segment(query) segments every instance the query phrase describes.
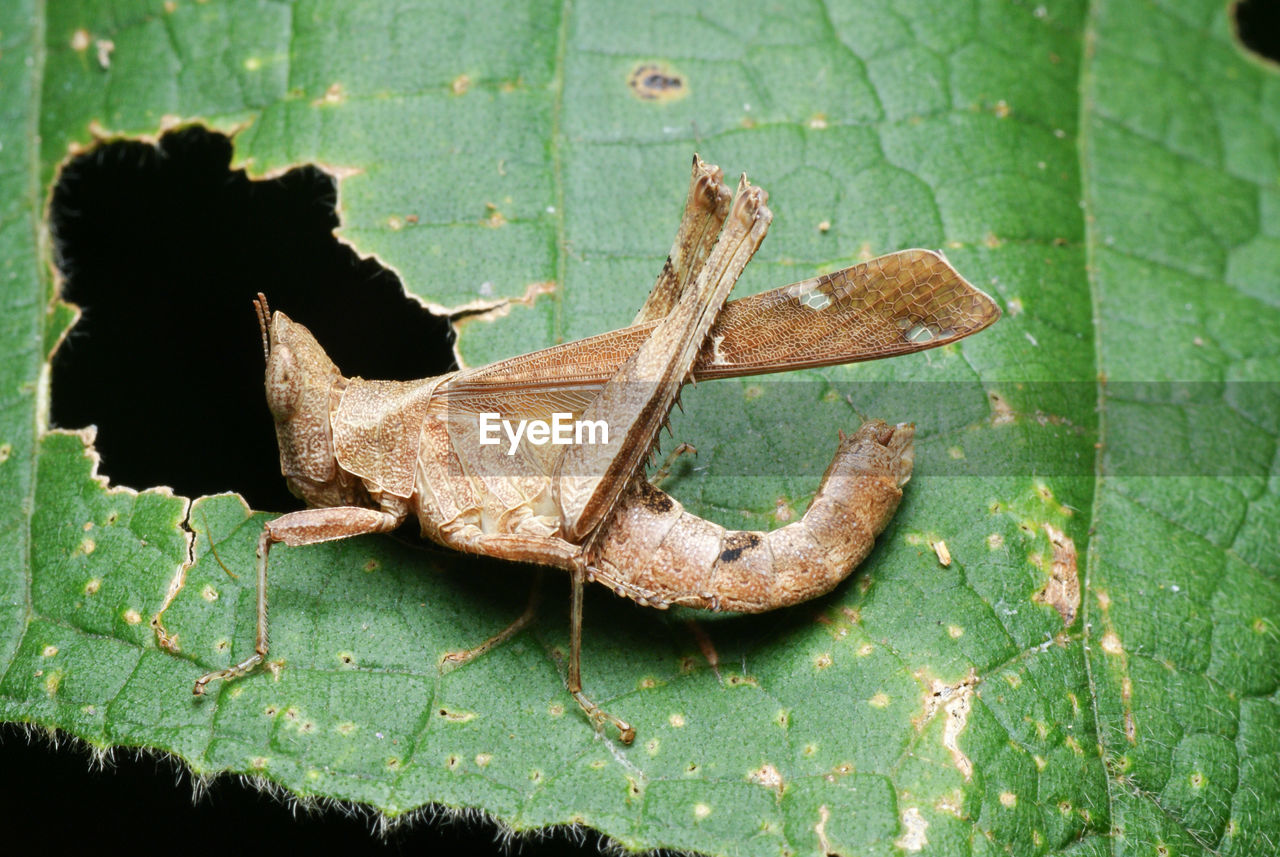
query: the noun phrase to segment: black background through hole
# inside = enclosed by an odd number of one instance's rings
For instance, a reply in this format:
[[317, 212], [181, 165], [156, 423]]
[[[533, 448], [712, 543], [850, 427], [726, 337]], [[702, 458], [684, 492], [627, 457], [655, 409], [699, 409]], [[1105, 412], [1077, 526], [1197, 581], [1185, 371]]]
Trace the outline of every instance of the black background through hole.
[[[345, 375], [407, 380], [448, 371], [452, 362], [448, 324], [405, 297], [395, 276], [370, 259], [363, 261], [331, 235], [336, 223], [333, 182], [317, 169], [296, 169], [276, 181], [253, 182], [229, 168], [232, 143], [224, 136], [195, 128], [163, 136], [158, 147], [130, 141], [105, 145], [67, 165], [54, 191], [51, 216], [66, 298], [84, 313], [54, 357], [51, 421], [64, 429], [97, 424], [101, 469], [114, 482], [139, 489], [164, 484], [189, 497], [232, 489], [244, 495], [253, 508], [282, 511], [301, 507], [280, 477], [274, 435], [264, 398], [261, 338], [250, 300], [258, 292], [312, 330]], [[51, 751], [43, 738], [29, 742], [17, 727], [0, 727], [0, 830], [30, 830], [73, 852], [98, 850], [112, 842], [165, 843], [189, 855], [246, 848], [304, 853], [484, 853], [497, 851], [494, 825], [474, 820], [455, 824], [419, 822], [381, 842], [371, 835], [369, 821], [332, 811], [294, 817], [286, 806], [225, 776], [193, 807], [188, 775], [175, 786], [173, 766], [124, 753], [106, 771], [91, 771], [88, 755], [78, 748]], [[524, 854], [598, 853], [600, 839], [590, 832], [578, 846], [572, 833], [561, 831], [545, 839], [524, 841], [513, 849]]]
[[1275, 0], [1243, 0], [1236, 4], [1233, 10], [1238, 34], [1244, 45], [1256, 53], [1276, 62], [1280, 62], [1280, 3]]
[[295, 169], [275, 181], [251, 182], [242, 171], [230, 172], [231, 141], [222, 135], [195, 128], [163, 136], [158, 147], [136, 142], [111, 143], [72, 161], [54, 189], [51, 219], [67, 300], [81, 307], [84, 315], [54, 355], [51, 421], [60, 428], [97, 424], [101, 471], [115, 483], [139, 489], [165, 484], [186, 497], [236, 490], [255, 508], [277, 511], [299, 508], [280, 475], [274, 431], [264, 398], [261, 336], [250, 300], [261, 290], [275, 308], [308, 326], [345, 375], [402, 380], [440, 374], [452, 366], [448, 324], [404, 296], [397, 278], [374, 260], [361, 260], [331, 234], [337, 224], [332, 179], [314, 168]]

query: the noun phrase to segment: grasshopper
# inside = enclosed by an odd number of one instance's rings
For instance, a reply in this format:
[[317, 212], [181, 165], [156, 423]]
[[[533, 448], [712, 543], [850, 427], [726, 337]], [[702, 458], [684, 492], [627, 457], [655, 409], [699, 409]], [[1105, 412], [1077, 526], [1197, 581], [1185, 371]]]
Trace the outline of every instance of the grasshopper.
[[[840, 432], [836, 453], [804, 518], [771, 532], [731, 531], [684, 511], [682, 505], [645, 479], [644, 468], [684, 383], [875, 359], [944, 345], [985, 328], [1001, 315], [991, 298], [965, 281], [940, 255], [924, 250], [906, 250], [730, 303], [728, 293], [764, 238], [772, 217], [765, 192], [743, 178], [731, 196], [721, 171], [695, 157], [685, 211], [667, 262], [632, 326], [494, 363], [409, 383], [345, 378], [305, 327], [268, 308], [264, 295], [254, 301], [262, 333], [268, 406], [274, 418], [283, 476], [308, 507], [265, 523], [257, 548], [257, 630], [255, 651], [241, 662], [198, 678], [193, 692], [200, 696], [211, 682], [242, 677], [263, 663], [268, 653], [267, 572], [269, 550], [277, 543], [298, 546], [393, 530], [414, 514], [424, 537], [455, 550], [565, 569], [572, 578], [571, 639], [567, 687], [597, 731], [612, 723], [624, 744], [633, 741], [635, 729], [584, 696], [580, 668], [583, 585], [595, 581], [643, 605], [761, 613], [830, 592], [865, 556], [896, 510], [912, 468], [914, 425], [868, 421], [850, 436]], [[608, 427], [597, 442], [553, 446], [529, 433], [514, 436], [509, 447], [485, 436], [483, 421], [496, 415], [543, 421], [554, 413], [572, 414], [580, 424]], [[531, 607], [505, 631], [473, 649], [444, 656], [441, 667], [462, 664], [518, 632], [533, 617]], [[170, 640], [156, 618], [162, 645]]]

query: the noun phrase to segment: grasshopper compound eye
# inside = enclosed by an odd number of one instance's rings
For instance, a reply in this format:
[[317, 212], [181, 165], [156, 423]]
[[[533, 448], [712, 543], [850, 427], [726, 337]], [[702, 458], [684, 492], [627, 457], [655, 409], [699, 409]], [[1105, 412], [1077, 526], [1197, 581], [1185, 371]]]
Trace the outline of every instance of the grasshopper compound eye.
[[296, 410], [301, 391], [301, 377], [291, 349], [284, 345], [278, 343], [271, 351], [266, 370], [266, 390], [268, 406], [273, 416], [278, 420], [284, 420], [290, 417]]

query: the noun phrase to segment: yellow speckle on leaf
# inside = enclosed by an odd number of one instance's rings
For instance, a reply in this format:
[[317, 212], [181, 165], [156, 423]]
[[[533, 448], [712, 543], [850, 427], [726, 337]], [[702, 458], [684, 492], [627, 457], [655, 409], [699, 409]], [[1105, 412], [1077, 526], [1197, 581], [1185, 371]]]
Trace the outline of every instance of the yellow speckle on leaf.
[[343, 87], [341, 83], [336, 81], [329, 86], [321, 97], [312, 103], [315, 106], [341, 104], [345, 99], [345, 95]]
[[477, 716], [474, 712], [463, 710], [449, 708], [442, 706], [437, 709], [437, 714], [448, 721], [456, 723], [465, 723], [473, 720]]
[[56, 645], [46, 645], [41, 652], [42, 656], [47, 658], [52, 657], [57, 654], [59, 650]]
[[964, 635], [964, 630], [962, 627], [955, 625], [948, 625], [948, 633], [951, 638], [957, 639]]
[[868, 701], [871, 706], [882, 709], [887, 707], [891, 701], [889, 696], [885, 693], [881, 691], [872, 696]]
[[471, 88], [471, 79], [465, 74], [461, 74], [452, 81], [450, 87], [452, 92], [456, 95], [463, 95]]
[[834, 662], [830, 653], [823, 653], [814, 658], [814, 664], [817, 669], [824, 669], [830, 666]]
[[686, 722], [685, 717], [679, 713], [671, 713], [668, 719], [671, 726], [677, 728], [681, 728], [685, 726]]
[[915, 807], [909, 807], [902, 812], [900, 821], [903, 834], [893, 843], [897, 847], [910, 852], [920, 852], [928, 843], [927, 835], [928, 821], [924, 818], [919, 809]]
[[260, 58], [256, 57], [249, 57], [244, 60], [243, 67], [248, 71], [254, 72], [260, 70], [262, 66], [262, 62]]
[[999, 796], [1000, 803], [1005, 807], [1011, 809], [1015, 807], [1017, 803], [1017, 799], [1016, 795], [1008, 791], [1004, 791]]
[[822, 113], [818, 113], [809, 118], [808, 126], [812, 129], [819, 130], [826, 129], [828, 126], [828, 120], [826, 115]]
[[765, 763], [761, 767], [750, 772], [748, 776], [748, 781], [776, 791], [781, 796], [784, 784], [782, 776], [778, 769], [771, 764]]
[[78, 51], [83, 51], [87, 49], [91, 42], [91, 36], [87, 30], [80, 28], [73, 32], [70, 42], [72, 49]]
[[491, 762], [493, 758], [492, 754], [486, 753], [480, 753], [475, 756], [474, 761], [477, 767], [483, 768], [488, 766]]
[[130, 625], [138, 625], [142, 620], [141, 616], [134, 608], [129, 608], [124, 612], [123, 617], [126, 623]]
[[1101, 639], [1100, 644], [1102, 649], [1109, 654], [1116, 655], [1122, 654], [1124, 650], [1121, 642], [1117, 635], [1113, 632], [1107, 632]]
[[698, 803], [694, 805], [693, 810], [694, 815], [697, 820], [702, 820], [708, 817], [711, 813], [711, 807], [703, 803]]
[[219, 596], [215, 588], [210, 584], [206, 584], [201, 591], [201, 597], [208, 602], [212, 602], [217, 600]]

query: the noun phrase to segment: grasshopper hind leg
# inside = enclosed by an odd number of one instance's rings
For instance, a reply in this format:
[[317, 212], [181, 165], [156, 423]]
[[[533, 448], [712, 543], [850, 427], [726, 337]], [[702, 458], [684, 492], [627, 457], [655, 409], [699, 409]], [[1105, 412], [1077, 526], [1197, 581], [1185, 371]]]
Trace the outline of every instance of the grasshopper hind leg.
[[612, 724], [619, 731], [619, 739], [625, 744], [631, 744], [635, 737], [635, 729], [629, 723], [610, 714], [588, 698], [582, 691], [580, 664], [583, 588], [586, 574], [584, 567], [575, 567], [572, 572], [571, 635], [569, 668], [567, 682], [568, 690], [578, 703], [597, 731], [602, 731], [606, 723]]

